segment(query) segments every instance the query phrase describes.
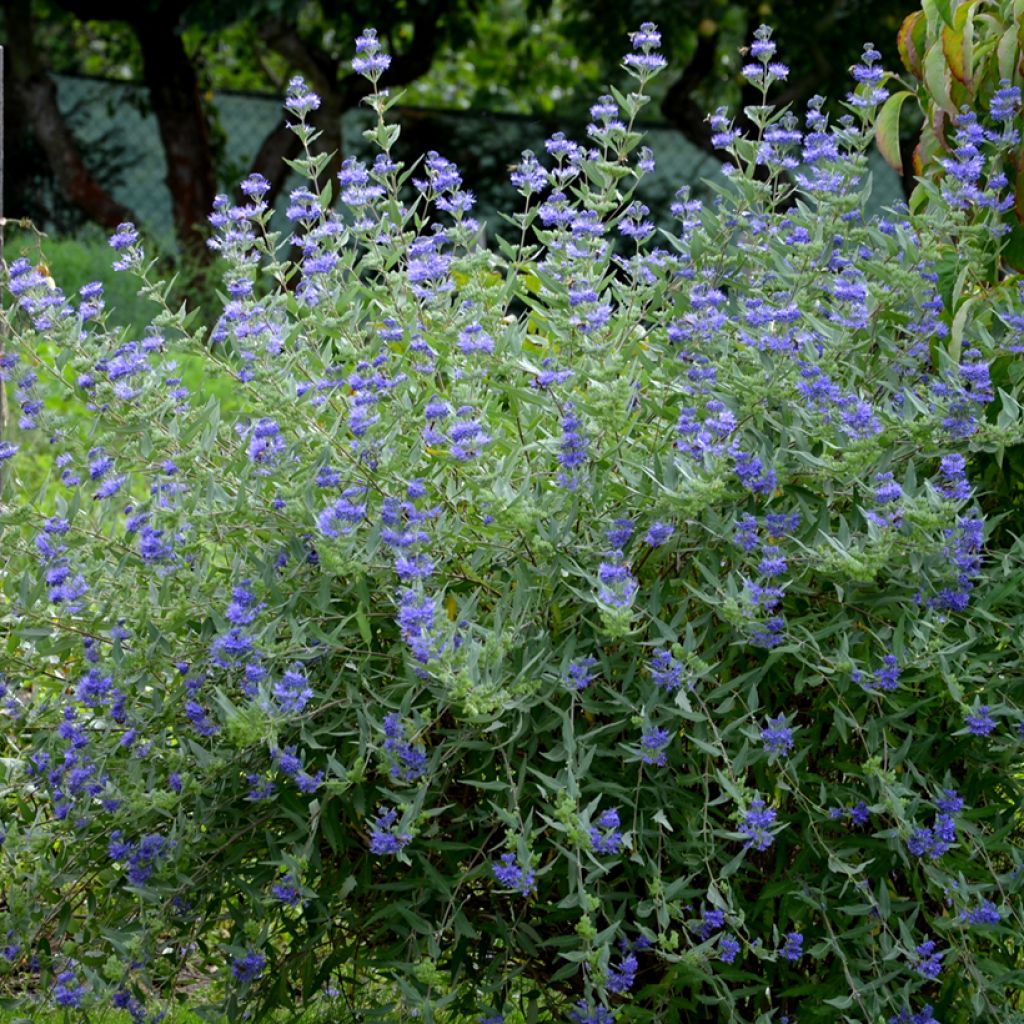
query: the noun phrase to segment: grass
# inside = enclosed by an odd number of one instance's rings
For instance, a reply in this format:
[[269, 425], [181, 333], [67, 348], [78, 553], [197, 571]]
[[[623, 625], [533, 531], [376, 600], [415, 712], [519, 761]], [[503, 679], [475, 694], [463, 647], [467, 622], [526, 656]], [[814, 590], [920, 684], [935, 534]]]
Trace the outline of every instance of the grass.
[[[69, 1021], [88, 1020], [89, 1024], [133, 1024], [128, 1012], [112, 1010], [88, 1013], [88, 1017], [81, 1011], [46, 1010], [48, 1011], [0, 1010], [0, 1024], [68, 1024]], [[164, 1019], [164, 1024], [210, 1024], [188, 1010], [172, 1008]]]

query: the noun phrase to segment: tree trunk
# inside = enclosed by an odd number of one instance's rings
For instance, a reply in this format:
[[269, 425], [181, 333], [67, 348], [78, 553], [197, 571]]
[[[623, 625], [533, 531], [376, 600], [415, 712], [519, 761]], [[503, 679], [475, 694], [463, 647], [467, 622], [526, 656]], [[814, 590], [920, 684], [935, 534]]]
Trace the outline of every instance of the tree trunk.
[[200, 263], [206, 263], [212, 255], [205, 243], [204, 227], [216, 193], [216, 179], [207, 121], [202, 108], [197, 77], [175, 23], [157, 16], [133, 19], [130, 23], [139, 41], [143, 57], [144, 75], [167, 161], [167, 183], [171, 196], [174, 228], [184, 254]]
[[114, 229], [121, 222], [135, 219], [133, 212], [117, 201], [93, 178], [85, 164], [79, 147], [58, 107], [55, 86], [40, 59], [34, 43], [30, 0], [11, 0], [6, 22], [9, 34], [8, 54], [11, 64], [11, 77], [25, 115], [65, 197], [84, 212], [87, 217], [108, 229]]
[[694, 97], [694, 92], [702, 83], [713, 75], [715, 70], [714, 63], [718, 40], [718, 32], [699, 34], [696, 51], [681, 75], [668, 89], [661, 103], [662, 114], [689, 141], [702, 150], [721, 160], [723, 155], [712, 145], [711, 138], [712, 134], [706, 113]]

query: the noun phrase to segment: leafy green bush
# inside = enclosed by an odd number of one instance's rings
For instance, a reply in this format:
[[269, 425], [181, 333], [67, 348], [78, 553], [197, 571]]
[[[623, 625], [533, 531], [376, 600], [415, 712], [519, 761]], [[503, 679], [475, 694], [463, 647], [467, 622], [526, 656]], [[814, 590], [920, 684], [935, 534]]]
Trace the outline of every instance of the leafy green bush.
[[[92, 288], [74, 305], [24, 261], [9, 267], [11, 352], [5, 363], [23, 435], [46, 437], [52, 473], [37, 495], [20, 488], [21, 437], [4, 443], [4, 694], [8, 747], [3, 788], [6, 985], [71, 1009], [112, 1000], [140, 1022], [187, 977], [212, 979], [229, 1020], [335, 991], [341, 1019], [648, 1021], [894, 1021], [900, 1024], [1020, 1019], [1022, 665], [1019, 548], [985, 549], [988, 531], [966, 472], [967, 457], [1021, 442], [1014, 377], [996, 394], [990, 368], [1018, 360], [1024, 313], [1018, 292], [964, 305], [959, 295], [999, 252], [1000, 195], [964, 172], [917, 213], [866, 221], [866, 150], [885, 90], [876, 52], [866, 49], [848, 115], [832, 126], [815, 100], [802, 123], [766, 98], [786, 70], [762, 29], [743, 74], [764, 93], [748, 138], [719, 110], [711, 125], [736, 168], [712, 206], [677, 195], [678, 232], [659, 238], [630, 191], [651, 165], [632, 124], [663, 61], [654, 26], [642, 26], [625, 61], [634, 90], [601, 98], [585, 146], [559, 136], [515, 165], [521, 244], [485, 248], [455, 165], [433, 152], [415, 169], [394, 165], [388, 95], [374, 91], [376, 162], [344, 164], [333, 207], [320, 156], [298, 161], [311, 186], [292, 195], [288, 217], [303, 254], [297, 266], [281, 259], [258, 176], [244, 182], [245, 205], [219, 200], [213, 216], [228, 298], [209, 338], [183, 310], [163, 309], [140, 339], [109, 328]], [[241, 397], [233, 411], [183, 385], [174, 361], [210, 349]], [[161, 300], [132, 226], [112, 238], [119, 265]], [[357, 41], [356, 68], [375, 83], [387, 59], [371, 31]], [[307, 147], [316, 98], [296, 79], [287, 102]], [[948, 302], [933, 259], [952, 250], [959, 263]], [[975, 146], [981, 164], [1002, 144], [995, 137]], [[78, 407], [62, 421], [53, 395]]]

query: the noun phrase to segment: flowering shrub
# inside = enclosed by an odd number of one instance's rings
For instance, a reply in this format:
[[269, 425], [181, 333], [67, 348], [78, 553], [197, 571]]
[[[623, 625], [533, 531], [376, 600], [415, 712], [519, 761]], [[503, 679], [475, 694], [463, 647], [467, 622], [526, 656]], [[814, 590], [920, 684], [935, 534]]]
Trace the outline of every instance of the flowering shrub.
[[[217, 200], [211, 242], [226, 262], [224, 308], [208, 338], [185, 311], [166, 308], [140, 339], [109, 330], [96, 288], [71, 301], [22, 260], [9, 267], [11, 347], [3, 362], [21, 428], [0, 450], [4, 473], [4, 975], [7, 988], [75, 1009], [110, 1002], [150, 1021], [182, 977], [214, 980], [230, 1019], [335, 991], [342, 1019], [640, 1021], [1020, 1021], [1020, 774], [1024, 724], [1019, 551], [989, 550], [966, 456], [1022, 441], [1016, 382], [1024, 304], [1015, 289], [952, 314], [930, 260], [955, 238], [961, 293], [998, 248], [999, 194], [959, 184], [936, 192], [927, 214], [866, 222], [866, 150], [883, 92], [876, 51], [867, 48], [844, 116], [832, 123], [817, 99], [803, 117], [769, 106], [769, 88], [788, 73], [762, 29], [743, 73], [765, 93], [746, 133], [718, 110], [713, 131], [735, 170], [712, 206], [678, 192], [674, 231], [659, 232], [634, 190], [653, 163], [633, 125], [663, 60], [655, 27], [642, 26], [625, 61], [634, 89], [600, 99], [585, 144], [558, 135], [514, 166], [519, 243], [485, 248], [457, 167], [436, 152], [412, 169], [395, 164], [388, 95], [374, 91], [376, 161], [346, 161], [336, 184], [321, 181], [324, 158], [305, 155], [288, 213], [298, 263], [283, 260], [257, 176], [242, 183], [243, 203]], [[236, 385], [235, 415], [181, 383], [175, 354], [200, 352]], [[118, 265], [161, 300], [135, 229], [125, 224], [112, 239]], [[317, 97], [296, 80], [286, 103], [307, 146]], [[372, 31], [359, 38], [356, 68], [375, 84], [388, 60]], [[36, 456], [52, 468], [38, 495], [19, 491], [19, 465]], [[1001, 140], [965, 132], [964, 161], [983, 162]]]

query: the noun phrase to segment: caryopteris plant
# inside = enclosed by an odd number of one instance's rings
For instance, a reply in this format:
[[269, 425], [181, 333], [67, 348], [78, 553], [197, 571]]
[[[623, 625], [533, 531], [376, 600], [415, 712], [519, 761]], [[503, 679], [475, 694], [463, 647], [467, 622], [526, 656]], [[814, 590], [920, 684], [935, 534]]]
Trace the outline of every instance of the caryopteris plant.
[[[867, 220], [867, 152], [887, 79], [869, 46], [838, 121], [815, 99], [803, 114], [770, 106], [770, 87], [788, 74], [766, 29], [757, 34], [744, 75], [764, 92], [741, 129], [719, 110], [712, 129], [734, 172], [707, 207], [680, 190], [665, 232], [633, 194], [654, 163], [634, 125], [663, 61], [654, 25], [642, 26], [624, 63], [633, 90], [600, 98], [585, 143], [557, 135], [514, 167], [516, 241], [485, 246], [456, 166], [435, 152], [414, 167], [398, 165], [380, 77], [388, 62], [373, 31], [359, 37], [355, 65], [374, 85], [373, 164], [347, 159], [336, 183], [321, 180], [326, 157], [304, 156], [284, 235], [273, 233], [262, 178], [242, 182], [243, 205], [221, 198], [211, 218], [227, 291], [212, 333], [167, 306], [140, 338], [109, 329], [96, 287], [71, 300], [24, 260], [8, 267], [5, 371], [19, 430], [5, 442], [0, 627], [5, 727], [2, 798], [3, 982], [10, 995], [84, 1011], [114, 1002], [142, 1024], [183, 989], [217, 1000], [232, 1020], [332, 993], [336, 1021], [954, 1023], [1022, 1020], [1020, 808], [1024, 718], [1020, 550], [990, 548], [967, 460], [1022, 442], [1018, 389], [1024, 304], [1013, 286], [988, 303], [960, 301], [999, 262], [1002, 182], [985, 174], [1004, 140], [963, 124], [959, 172], [933, 188], [926, 212]], [[234, 380], [232, 413], [180, 381], [178, 354], [203, 353], [212, 372]], [[119, 266], [162, 300], [134, 227], [113, 236]], [[286, 103], [308, 148], [317, 97], [296, 79]], [[944, 297], [932, 257], [953, 251], [958, 265]]]

